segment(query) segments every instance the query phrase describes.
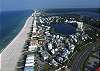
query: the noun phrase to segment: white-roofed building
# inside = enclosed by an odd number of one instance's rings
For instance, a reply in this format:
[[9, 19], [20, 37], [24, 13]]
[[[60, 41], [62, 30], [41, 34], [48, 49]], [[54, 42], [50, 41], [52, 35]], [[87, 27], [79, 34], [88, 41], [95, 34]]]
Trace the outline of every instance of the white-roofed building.
[[40, 22], [43, 23], [44, 23], [41, 18], [40, 16]]
[[50, 43], [48, 43], [48, 49], [51, 50], [52, 48], [52, 44]]
[[62, 57], [58, 57], [59, 62], [61, 62], [62, 64], [63, 58]]
[[82, 30], [83, 32], [83, 22], [77, 22], [78, 28]]
[[34, 71], [34, 62], [35, 64], [34, 59], [34, 55], [27, 55], [25, 66], [24, 71]]
[[34, 71], [34, 67], [26, 67], [25, 66], [24, 71]]
[[36, 33], [37, 28], [33, 27], [33, 33]]
[[55, 50], [56, 51], [58, 51], [57, 47]]
[[54, 54], [55, 54], [55, 50], [53, 49], [50, 51]]
[[46, 60], [49, 56], [50, 55], [46, 52], [45, 51], [41, 52], [42, 55], [44, 60]]
[[32, 13], [32, 18], [34, 15], [34, 13]]
[[29, 46], [29, 47], [28, 51], [32, 51], [33, 52], [37, 50], [37, 45], [32, 45], [34, 46]]
[[60, 38], [60, 35], [57, 35], [56, 38]]
[[75, 45], [72, 44], [68, 47], [70, 47], [72, 53], [74, 51]]
[[57, 35], [53, 35], [53, 38], [57, 37], [55, 36]]
[[50, 36], [50, 35], [49, 31], [47, 31], [44, 33], [48, 36]]
[[45, 53], [43, 58], [44, 58], [45, 61], [49, 56], [46, 54]]
[[29, 67], [30, 66], [34, 66], [34, 62], [35, 64], [34, 59], [34, 55], [27, 55], [25, 66], [25, 67], [28, 66]]
[[65, 22], [67, 23], [68, 21], [66, 18]]
[[56, 66], [58, 66], [58, 64], [53, 58], [52, 63]]

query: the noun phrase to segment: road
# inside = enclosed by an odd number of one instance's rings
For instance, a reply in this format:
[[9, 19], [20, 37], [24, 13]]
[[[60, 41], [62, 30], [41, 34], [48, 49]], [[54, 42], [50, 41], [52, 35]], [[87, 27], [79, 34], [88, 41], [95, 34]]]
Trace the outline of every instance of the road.
[[91, 52], [93, 48], [100, 46], [100, 41], [95, 41], [97, 42], [87, 44], [86, 46], [85, 44], [86, 49], [85, 49], [79, 54], [75, 57], [75, 60], [74, 60], [70, 69], [72, 70], [70, 71], [80, 71], [80, 67], [82, 63], [83, 62], [84, 62]]

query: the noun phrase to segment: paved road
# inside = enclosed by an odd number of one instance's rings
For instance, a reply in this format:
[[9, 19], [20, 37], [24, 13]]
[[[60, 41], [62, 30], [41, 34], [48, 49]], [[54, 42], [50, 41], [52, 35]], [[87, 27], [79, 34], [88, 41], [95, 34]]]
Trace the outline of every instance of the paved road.
[[71, 67], [71, 71], [80, 71], [80, 67], [82, 62], [84, 62], [91, 52], [93, 48], [100, 46], [100, 41], [96, 41], [95, 43], [90, 43], [86, 45], [85, 44], [86, 49], [82, 51], [79, 55], [76, 56], [74, 61], [73, 62], [72, 66]]

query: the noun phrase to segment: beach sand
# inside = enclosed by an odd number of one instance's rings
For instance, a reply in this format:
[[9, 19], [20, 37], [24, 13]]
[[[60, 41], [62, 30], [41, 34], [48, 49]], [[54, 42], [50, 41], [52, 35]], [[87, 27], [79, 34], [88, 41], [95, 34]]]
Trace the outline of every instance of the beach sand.
[[24, 26], [17, 36], [13, 39], [11, 43], [4, 49], [0, 55], [1, 56], [0, 60], [0, 64], [1, 68], [0, 66], [1, 70], [0, 71], [15, 71], [15, 68], [18, 60], [21, 54], [21, 52], [23, 48], [24, 43], [27, 38], [28, 35], [27, 34], [30, 30], [31, 24], [32, 26], [33, 17], [30, 16], [26, 21], [25, 25]]

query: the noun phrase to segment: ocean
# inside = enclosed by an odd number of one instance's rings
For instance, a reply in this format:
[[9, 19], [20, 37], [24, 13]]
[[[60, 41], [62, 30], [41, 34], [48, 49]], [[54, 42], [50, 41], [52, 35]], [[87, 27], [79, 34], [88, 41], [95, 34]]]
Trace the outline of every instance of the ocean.
[[27, 19], [32, 13], [32, 11], [30, 10], [26, 10], [24, 11], [8, 11], [0, 12], [0, 50], [1, 50], [7, 46], [11, 41], [18, 33], [22, 28], [24, 26], [25, 22]]

